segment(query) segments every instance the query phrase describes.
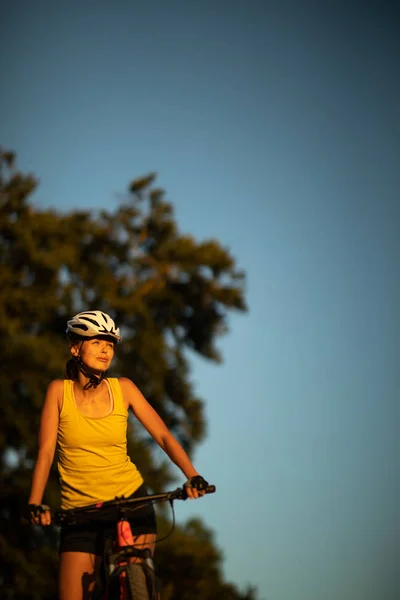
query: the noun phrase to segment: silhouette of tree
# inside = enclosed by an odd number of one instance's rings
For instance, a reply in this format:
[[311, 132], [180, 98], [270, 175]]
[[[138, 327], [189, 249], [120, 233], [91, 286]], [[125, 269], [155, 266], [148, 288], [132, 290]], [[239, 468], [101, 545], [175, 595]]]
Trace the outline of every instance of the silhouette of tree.
[[[40, 413], [47, 385], [52, 379], [63, 377], [68, 350], [65, 340], [66, 318], [82, 309], [101, 309], [113, 316], [121, 328], [124, 342], [118, 346], [113, 375], [125, 374], [134, 381], [190, 454], [207, 433], [202, 400], [197, 397], [190, 380], [189, 353], [194, 352], [212, 361], [222, 360], [215, 344], [218, 337], [227, 331], [227, 315], [231, 310], [245, 311], [244, 274], [237, 269], [234, 257], [215, 240], [200, 242], [180, 232], [170, 203], [166, 201], [164, 192], [156, 186], [154, 173], [130, 183], [125, 199], [112, 211], [93, 212], [78, 210], [64, 213], [36, 208], [29, 200], [37, 185], [35, 178], [17, 171], [13, 152], [0, 151], [0, 380], [2, 415], [0, 427], [0, 452], [2, 483], [0, 487], [0, 587], [4, 599], [50, 599], [56, 597], [57, 529], [20, 526], [19, 517], [27, 502], [36, 452]], [[209, 533], [201, 523], [193, 521], [178, 529], [164, 546], [160, 543], [157, 559], [159, 571], [164, 581], [163, 600], [198, 597], [251, 600], [255, 597], [253, 589], [242, 593], [233, 586], [223, 582], [220, 569], [221, 557]], [[167, 461], [157, 460], [154, 444], [132, 416], [129, 423], [128, 452], [143, 474], [150, 490], [162, 491], [175, 479]], [[58, 474], [54, 463], [44, 501], [55, 507], [59, 504]]]

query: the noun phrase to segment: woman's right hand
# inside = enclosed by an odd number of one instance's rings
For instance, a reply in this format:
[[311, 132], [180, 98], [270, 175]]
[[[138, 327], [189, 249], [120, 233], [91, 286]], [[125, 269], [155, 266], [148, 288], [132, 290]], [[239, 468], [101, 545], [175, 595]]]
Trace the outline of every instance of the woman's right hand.
[[49, 526], [51, 523], [51, 511], [49, 506], [43, 504], [39, 505], [33, 504], [28, 504], [27, 513], [28, 519], [32, 525], [33, 524], [45, 526]]

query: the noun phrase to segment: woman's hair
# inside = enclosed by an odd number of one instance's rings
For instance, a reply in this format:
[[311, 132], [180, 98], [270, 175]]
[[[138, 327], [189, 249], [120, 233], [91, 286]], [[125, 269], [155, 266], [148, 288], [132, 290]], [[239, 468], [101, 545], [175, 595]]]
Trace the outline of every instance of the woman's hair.
[[78, 379], [79, 369], [77, 360], [74, 358], [70, 358], [67, 362], [65, 368], [65, 378], [73, 381], [77, 381]]
[[[67, 361], [65, 368], [65, 378], [74, 381], [78, 380], [79, 373], [79, 369], [78, 358], [72, 357]], [[85, 341], [85, 339], [88, 339], [70, 332], [67, 337], [70, 344], [70, 346]]]

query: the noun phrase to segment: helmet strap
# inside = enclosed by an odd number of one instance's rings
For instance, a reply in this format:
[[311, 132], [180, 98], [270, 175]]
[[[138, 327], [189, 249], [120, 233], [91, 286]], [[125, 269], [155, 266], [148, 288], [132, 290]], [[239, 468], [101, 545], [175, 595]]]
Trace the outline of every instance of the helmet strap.
[[80, 356], [74, 357], [77, 362], [78, 368], [83, 375], [88, 379], [88, 381], [83, 388], [85, 390], [92, 388], [97, 388], [99, 384], [103, 381], [107, 373], [107, 371], [99, 374], [86, 366], [83, 362]]

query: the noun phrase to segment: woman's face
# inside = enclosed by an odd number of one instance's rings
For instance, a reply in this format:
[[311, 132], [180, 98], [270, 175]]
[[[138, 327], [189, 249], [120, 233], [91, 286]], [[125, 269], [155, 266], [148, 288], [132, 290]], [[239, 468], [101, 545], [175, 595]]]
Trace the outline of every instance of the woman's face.
[[84, 364], [92, 370], [102, 372], [106, 371], [109, 367], [114, 356], [114, 343], [106, 338], [91, 338], [81, 343], [71, 346], [71, 353], [75, 356], [80, 356]]

